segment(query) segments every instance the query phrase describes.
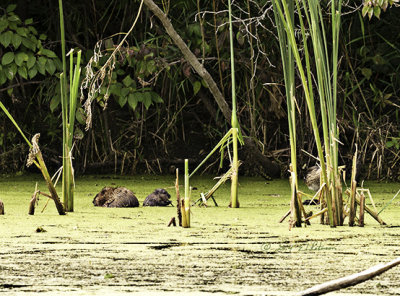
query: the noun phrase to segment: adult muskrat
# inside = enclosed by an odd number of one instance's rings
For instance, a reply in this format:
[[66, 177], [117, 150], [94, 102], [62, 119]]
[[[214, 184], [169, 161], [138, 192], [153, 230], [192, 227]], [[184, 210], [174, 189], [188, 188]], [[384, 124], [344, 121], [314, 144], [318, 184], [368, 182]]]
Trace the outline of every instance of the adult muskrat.
[[124, 187], [105, 187], [93, 198], [93, 203], [95, 206], [110, 207], [139, 207], [139, 203], [138, 200], [131, 190]]
[[154, 192], [153, 192], [147, 196], [143, 203], [143, 206], [167, 206], [171, 204], [172, 206], [172, 202], [170, 200], [170, 194], [164, 189], [155, 189]]

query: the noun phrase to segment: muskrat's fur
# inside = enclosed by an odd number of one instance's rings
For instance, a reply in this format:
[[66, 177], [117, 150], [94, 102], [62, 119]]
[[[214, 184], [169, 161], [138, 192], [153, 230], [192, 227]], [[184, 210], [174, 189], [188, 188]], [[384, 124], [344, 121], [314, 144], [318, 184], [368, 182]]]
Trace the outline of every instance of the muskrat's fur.
[[138, 200], [131, 190], [124, 187], [104, 187], [95, 197], [93, 200], [93, 204], [96, 206], [109, 207], [139, 207], [139, 203]]
[[165, 206], [172, 205], [172, 203], [170, 200], [170, 194], [164, 189], [155, 189], [154, 192], [153, 192], [147, 196], [143, 203], [143, 206]]

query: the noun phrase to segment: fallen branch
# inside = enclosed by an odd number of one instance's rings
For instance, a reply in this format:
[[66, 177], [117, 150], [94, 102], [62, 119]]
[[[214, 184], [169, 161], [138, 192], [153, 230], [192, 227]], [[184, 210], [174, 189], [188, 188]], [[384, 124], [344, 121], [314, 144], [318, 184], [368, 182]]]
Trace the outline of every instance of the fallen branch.
[[321, 295], [329, 292], [356, 285], [363, 282], [373, 278], [374, 277], [381, 274], [386, 271], [400, 264], [400, 257], [390, 262], [385, 264], [382, 263], [361, 272], [348, 276], [321, 284], [308, 289], [301, 292], [297, 295], [302, 296]]

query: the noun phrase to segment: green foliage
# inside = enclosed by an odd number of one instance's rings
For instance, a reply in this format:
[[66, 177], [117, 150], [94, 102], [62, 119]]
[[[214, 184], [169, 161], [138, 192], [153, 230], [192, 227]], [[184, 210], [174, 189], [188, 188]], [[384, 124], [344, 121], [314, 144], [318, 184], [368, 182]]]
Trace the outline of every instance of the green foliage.
[[4, 84], [8, 81], [12, 81], [17, 75], [26, 80], [33, 79], [39, 73], [43, 75], [49, 74], [54, 75], [56, 70], [60, 70], [60, 62], [54, 52], [44, 47], [42, 43], [48, 38], [42, 33], [39, 37], [37, 30], [32, 26], [33, 20], [29, 19], [22, 21], [14, 12], [16, 5], [13, 4], [6, 7], [5, 14], [0, 16], [0, 51], [1, 55], [0, 76], [0, 85]]
[[385, 12], [389, 5], [391, 6], [395, 3], [399, 3], [399, 0], [364, 0], [364, 2], [362, 12], [364, 18], [367, 14], [370, 20], [373, 16], [380, 18], [381, 12], [383, 11]]
[[[106, 82], [102, 86], [96, 99], [103, 107], [110, 94], [121, 108], [127, 105], [134, 111], [137, 107], [141, 102], [147, 110], [154, 104], [164, 102], [158, 93], [151, 88], [152, 83], [147, 80], [154, 80], [161, 71], [168, 68], [162, 62], [160, 57], [155, 57], [155, 50], [150, 45], [146, 46], [139, 47], [141, 48], [133, 47], [123, 48], [119, 57], [115, 64], [115, 69], [111, 75], [106, 78]], [[99, 70], [109, 58], [111, 54], [107, 54], [102, 57], [98, 63], [94, 65], [94, 70]]]

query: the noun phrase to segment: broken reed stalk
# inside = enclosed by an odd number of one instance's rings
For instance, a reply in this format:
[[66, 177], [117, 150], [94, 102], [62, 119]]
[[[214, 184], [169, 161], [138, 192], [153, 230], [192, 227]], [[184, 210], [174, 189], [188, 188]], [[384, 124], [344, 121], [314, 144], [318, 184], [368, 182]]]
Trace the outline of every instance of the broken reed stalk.
[[356, 285], [363, 282], [373, 278], [394, 267], [400, 264], [400, 257], [390, 262], [385, 264], [379, 264], [361, 272], [344, 277], [321, 284], [315, 286], [300, 292], [296, 295], [301, 296], [321, 295], [330, 292], [338, 290], [344, 288]]
[[[232, 165], [229, 170], [222, 176], [220, 178], [216, 184], [204, 195], [204, 198], [206, 201], [213, 196], [214, 193], [218, 190], [220, 186], [226, 182], [231, 176], [233, 168]], [[201, 197], [197, 200], [191, 205], [195, 205], [198, 202], [202, 201], [203, 197]], [[239, 160], [239, 165], [240, 167], [241, 163]]]
[[[38, 142], [40, 135], [39, 133], [34, 135], [32, 139], [32, 143], [28, 142], [31, 146], [29, 155], [27, 163], [27, 167], [34, 163], [41, 171], [44, 178], [48, 187], [51, 197], [55, 203], [57, 210], [60, 215], [65, 215], [65, 211], [63, 206], [59, 198], [56, 190], [51, 178], [49, 174], [41, 152], [38, 145]], [[37, 163], [35, 160], [36, 157]]]
[[[371, 209], [367, 206], [365, 204], [364, 209], [365, 211], [379, 223], [382, 225], [386, 225], [386, 223], [381, 219], [377, 213], [376, 213]], [[360, 201], [357, 197], [356, 199], [356, 203], [359, 205], [360, 205]]]
[[357, 182], [355, 178], [356, 177], [357, 165], [357, 144], [355, 153], [353, 157], [352, 166], [351, 180], [350, 195], [350, 206], [349, 221], [349, 225], [351, 228], [354, 224], [354, 222], [356, 214], [356, 201], [355, 203], [356, 192]]
[[359, 221], [359, 225], [360, 227], [364, 227], [364, 221], [365, 205], [365, 196], [362, 192], [360, 195], [360, 204]]
[[37, 197], [39, 193], [38, 187], [38, 183], [36, 181], [35, 190], [33, 194], [29, 205], [29, 209], [28, 214], [30, 215], [34, 215], [35, 209], [35, 207], [37, 203]]
[[191, 227], [190, 226], [190, 206], [189, 185], [189, 172], [188, 159], [185, 159], [184, 176], [184, 186], [185, 194], [184, 199], [182, 203], [181, 209], [182, 213], [182, 227], [187, 228]]
[[321, 215], [325, 214], [328, 210], [329, 209], [325, 208], [324, 209], [315, 214], [311, 216], [306, 218], [305, 221], [308, 221], [312, 219]]
[[293, 170], [293, 168], [291, 164], [290, 167], [290, 171], [291, 175], [289, 179], [291, 188], [291, 201], [290, 205], [291, 209], [291, 213], [290, 224], [289, 228], [296, 226], [297, 227], [301, 227], [301, 214], [298, 197], [296, 185], [296, 176]]
[[181, 200], [179, 188], [179, 170], [177, 167], [176, 172], [176, 178], [175, 187], [177, 199], [177, 214], [179, 226], [182, 226], [182, 221]]
[[37, 142], [41, 134], [36, 134], [32, 139], [32, 143], [29, 141], [12, 116], [5, 107], [0, 100], [0, 107], [17, 129], [21, 135], [27, 143], [30, 148], [30, 151], [27, 163], [27, 166], [34, 164], [40, 169], [45, 180], [48, 186], [50, 193], [51, 193], [57, 209], [60, 215], [65, 215], [65, 212], [61, 203], [58, 197], [54, 184], [53, 184], [49, 174], [41, 153]]

